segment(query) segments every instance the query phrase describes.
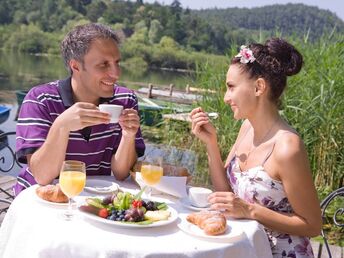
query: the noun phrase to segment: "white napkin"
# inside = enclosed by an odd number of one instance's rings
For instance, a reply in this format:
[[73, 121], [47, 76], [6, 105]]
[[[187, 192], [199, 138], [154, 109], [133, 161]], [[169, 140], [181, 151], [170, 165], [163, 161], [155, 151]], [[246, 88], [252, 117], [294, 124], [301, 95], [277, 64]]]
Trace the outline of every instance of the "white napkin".
[[[152, 194], [157, 194], [166, 193], [174, 196], [180, 198], [186, 197], [187, 196], [186, 187], [186, 183], [187, 177], [181, 177], [163, 176], [158, 184], [151, 186], [152, 188]], [[143, 179], [142, 178], [141, 173], [136, 173], [136, 175], [135, 179], [139, 185], [141, 189], [146, 185]]]

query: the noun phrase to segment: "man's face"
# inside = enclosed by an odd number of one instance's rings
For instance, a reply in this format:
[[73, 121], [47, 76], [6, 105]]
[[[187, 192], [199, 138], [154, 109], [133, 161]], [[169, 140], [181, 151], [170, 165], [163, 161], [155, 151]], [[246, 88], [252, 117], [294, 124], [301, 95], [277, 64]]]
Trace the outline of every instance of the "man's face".
[[82, 63], [78, 62], [78, 70], [73, 72], [73, 76], [77, 82], [77, 86], [75, 90], [82, 96], [82, 100], [85, 101], [96, 103], [100, 97], [107, 98], [113, 96], [114, 89], [114, 85], [119, 78], [120, 74], [120, 69], [119, 65], [120, 59], [120, 53], [115, 41], [111, 39], [98, 39], [91, 43], [88, 53], [85, 55]]

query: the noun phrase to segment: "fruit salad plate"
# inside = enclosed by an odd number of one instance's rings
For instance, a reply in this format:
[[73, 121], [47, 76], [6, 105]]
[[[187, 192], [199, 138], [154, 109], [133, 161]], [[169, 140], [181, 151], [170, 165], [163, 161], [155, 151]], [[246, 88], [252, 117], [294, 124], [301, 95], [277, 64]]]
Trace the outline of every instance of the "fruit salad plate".
[[170, 215], [168, 219], [159, 221], [153, 222], [149, 224], [145, 224], [145, 221], [141, 222], [125, 222], [115, 221], [103, 218], [98, 216], [91, 213], [86, 212], [82, 211], [79, 207], [79, 212], [87, 219], [105, 224], [116, 227], [133, 228], [148, 228], [164, 226], [170, 224], [174, 222], [178, 219], [178, 213], [174, 208], [170, 207], [168, 207], [167, 211], [170, 211]]

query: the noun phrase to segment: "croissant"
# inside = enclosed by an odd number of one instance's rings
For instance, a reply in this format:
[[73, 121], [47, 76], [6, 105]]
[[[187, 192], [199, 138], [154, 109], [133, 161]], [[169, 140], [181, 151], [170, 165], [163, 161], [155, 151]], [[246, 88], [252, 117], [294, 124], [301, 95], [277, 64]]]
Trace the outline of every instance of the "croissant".
[[57, 184], [58, 185], [53, 185], [39, 186], [36, 190], [36, 194], [41, 198], [47, 201], [59, 203], [66, 203], [68, 202], [68, 198], [62, 191], [59, 185]]
[[202, 212], [192, 213], [187, 216], [187, 221], [200, 227], [200, 228], [204, 230], [205, 234], [210, 235], [217, 235], [221, 234], [225, 232], [227, 228], [227, 222], [225, 216], [221, 213], [217, 211], [200, 211]]

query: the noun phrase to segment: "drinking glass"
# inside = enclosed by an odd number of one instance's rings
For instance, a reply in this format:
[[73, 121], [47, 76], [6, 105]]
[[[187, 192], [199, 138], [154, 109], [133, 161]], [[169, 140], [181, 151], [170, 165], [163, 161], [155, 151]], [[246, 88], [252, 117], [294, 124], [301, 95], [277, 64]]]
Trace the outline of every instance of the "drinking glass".
[[72, 198], [78, 195], [82, 192], [86, 182], [86, 166], [84, 162], [71, 160], [64, 161], [60, 172], [59, 181], [62, 192], [69, 198], [68, 209], [64, 212], [63, 216], [65, 220], [69, 220], [73, 219], [74, 215], [72, 205]]
[[147, 195], [149, 199], [151, 197], [152, 187], [153, 186], [159, 183], [163, 174], [163, 168], [162, 166], [147, 164], [149, 165], [142, 165], [141, 168], [141, 175], [143, 179], [146, 184], [148, 189], [147, 188], [148, 193]]

